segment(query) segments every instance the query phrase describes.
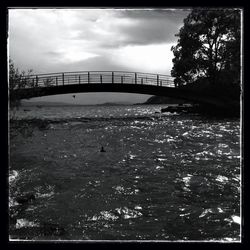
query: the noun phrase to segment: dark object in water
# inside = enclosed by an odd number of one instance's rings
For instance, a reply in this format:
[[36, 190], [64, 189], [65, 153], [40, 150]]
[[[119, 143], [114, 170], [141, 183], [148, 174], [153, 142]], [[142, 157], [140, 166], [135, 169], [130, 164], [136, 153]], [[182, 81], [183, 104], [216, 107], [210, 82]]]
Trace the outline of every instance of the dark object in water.
[[48, 128], [49, 124], [46, 122], [41, 122], [37, 124], [40, 131], [41, 130], [46, 130]]
[[66, 234], [66, 230], [58, 224], [47, 222], [46, 222], [42, 224], [43, 234], [47, 236], [61, 236]]
[[33, 200], [35, 200], [35, 195], [31, 193], [27, 194], [23, 196], [17, 198], [16, 201], [20, 204], [24, 204], [29, 202]]
[[176, 112], [190, 112], [194, 111], [194, 107], [192, 106], [188, 106], [181, 104], [182, 105], [174, 106], [167, 106], [166, 108], [162, 108], [161, 111], [162, 113], [167, 112], [173, 113]]
[[104, 149], [104, 147], [102, 145], [100, 152], [106, 152]]
[[162, 108], [161, 110], [162, 114], [164, 112], [169, 112], [173, 113], [176, 112], [181, 111], [180, 108], [181, 107], [175, 106], [167, 106], [166, 108]]

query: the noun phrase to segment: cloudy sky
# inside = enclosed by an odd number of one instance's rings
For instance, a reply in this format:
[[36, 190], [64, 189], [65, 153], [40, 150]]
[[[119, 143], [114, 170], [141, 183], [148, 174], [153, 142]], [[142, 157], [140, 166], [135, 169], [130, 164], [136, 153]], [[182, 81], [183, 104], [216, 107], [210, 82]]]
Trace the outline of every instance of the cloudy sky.
[[[9, 9], [9, 55], [17, 67], [22, 70], [33, 69], [35, 73], [47, 73], [69, 71], [93, 71], [104, 70], [113, 71], [118, 70], [165, 74], [169, 75], [172, 67], [172, 61], [173, 55], [171, 51], [171, 46], [176, 45], [177, 39], [175, 35], [183, 24], [183, 19], [189, 14], [189, 10], [185, 9], [101, 9]], [[58, 101], [90, 104], [110, 101], [117, 101], [140, 102], [145, 100], [150, 96], [133, 94], [101, 93], [94, 93], [90, 94], [78, 94], [73, 101], [72, 95], [54, 96], [39, 98], [35, 100]]]

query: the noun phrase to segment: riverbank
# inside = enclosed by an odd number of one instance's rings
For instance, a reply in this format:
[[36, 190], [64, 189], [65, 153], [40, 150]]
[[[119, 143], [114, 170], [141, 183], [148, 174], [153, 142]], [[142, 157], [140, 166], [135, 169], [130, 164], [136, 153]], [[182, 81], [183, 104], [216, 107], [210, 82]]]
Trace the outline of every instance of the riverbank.
[[[208, 81], [200, 80], [196, 82], [186, 85], [178, 87], [185, 90], [192, 91], [197, 96], [204, 96], [204, 101], [202, 104], [201, 100], [195, 103], [195, 102], [173, 98], [161, 96], [153, 96], [148, 99], [144, 104], [163, 104], [168, 106], [166, 107], [162, 107], [162, 112], [168, 112], [187, 113], [191, 114], [195, 113], [204, 116], [215, 116], [219, 118], [228, 117], [240, 117], [241, 113], [241, 97], [240, 95], [241, 91], [240, 86], [223, 86], [219, 84], [211, 86]], [[171, 106], [176, 105], [174, 108]]]
[[217, 118], [230, 117], [234, 118], [240, 117], [241, 113], [240, 106], [238, 105], [228, 105], [228, 107], [227, 108], [210, 105], [202, 105], [182, 104], [177, 105], [173, 106], [173, 105], [162, 108], [161, 111], [163, 113], [167, 112], [174, 113], [196, 114], [206, 116], [219, 117]]

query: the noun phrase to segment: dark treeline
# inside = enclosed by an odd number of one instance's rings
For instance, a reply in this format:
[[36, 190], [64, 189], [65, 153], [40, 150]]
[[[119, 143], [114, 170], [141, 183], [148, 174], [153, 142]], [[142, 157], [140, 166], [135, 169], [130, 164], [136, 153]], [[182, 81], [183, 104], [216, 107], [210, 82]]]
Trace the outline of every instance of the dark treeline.
[[178, 36], [178, 45], [171, 47], [174, 54], [173, 65], [171, 74], [175, 79], [175, 86], [182, 87], [193, 89], [201, 93], [209, 93], [220, 98], [227, 98], [231, 101], [232, 105], [236, 105], [240, 103], [241, 75], [241, 11], [238, 9], [193, 9], [189, 15], [184, 20], [184, 25], [176, 36]]

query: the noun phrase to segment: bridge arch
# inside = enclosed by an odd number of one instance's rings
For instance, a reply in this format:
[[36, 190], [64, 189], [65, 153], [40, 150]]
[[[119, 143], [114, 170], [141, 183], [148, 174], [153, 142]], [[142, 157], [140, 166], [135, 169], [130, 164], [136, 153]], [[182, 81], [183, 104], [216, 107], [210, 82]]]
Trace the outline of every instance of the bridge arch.
[[44, 96], [77, 93], [102, 92], [134, 93], [139, 94], [144, 94], [169, 97], [172, 98], [182, 99], [197, 103], [201, 103], [214, 105], [218, 105], [218, 99], [211, 96], [201, 95], [193, 90], [177, 87], [174, 84], [174, 80], [171, 76], [155, 74], [151, 74], [136, 72], [112, 71], [81, 71], [79, 72], [69, 72], [24, 76], [17, 85], [17, 89], [12, 91], [11, 95], [18, 95], [20, 99], [25, 99]]

